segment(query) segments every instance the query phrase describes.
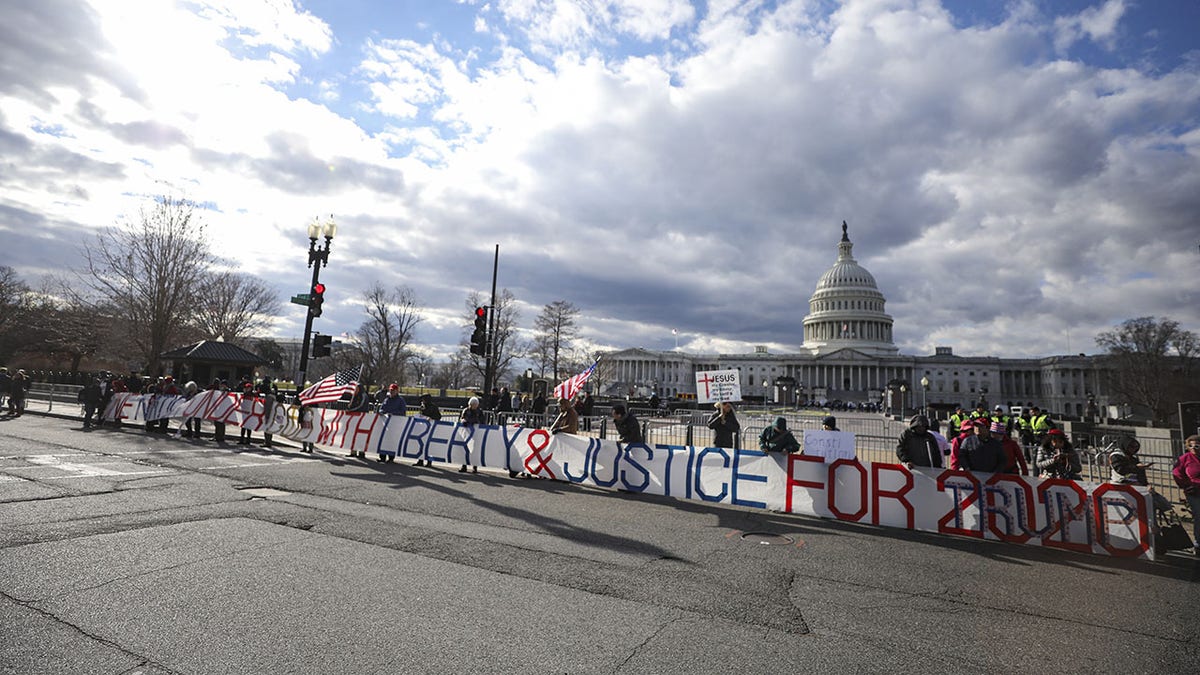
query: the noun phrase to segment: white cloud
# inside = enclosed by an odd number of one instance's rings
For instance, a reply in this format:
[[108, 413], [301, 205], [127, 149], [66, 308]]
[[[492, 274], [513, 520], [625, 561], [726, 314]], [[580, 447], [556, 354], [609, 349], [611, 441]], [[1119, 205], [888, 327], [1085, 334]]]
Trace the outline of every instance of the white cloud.
[[[533, 308], [564, 298], [584, 309], [586, 336], [598, 345], [670, 348], [677, 327], [682, 348], [738, 352], [760, 343], [780, 352], [796, 345], [815, 279], [834, 261], [841, 220], [849, 220], [857, 258], [878, 278], [904, 351], [921, 354], [948, 343], [960, 354], [1039, 355], [1059, 350], [1067, 330], [1078, 351], [1097, 332], [1133, 315], [1165, 315], [1200, 329], [1200, 303], [1183, 280], [1195, 269], [1195, 214], [1200, 212], [1200, 79], [1186, 66], [1160, 75], [1130, 67], [1110, 70], [1060, 56], [1064, 37], [1113, 43], [1128, 8], [1112, 1], [1055, 23], [1023, 3], [998, 23], [965, 27], [933, 0], [852, 1], [827, 14], [825, 3], [713, 0], [704, 6], [675, 1], [574, 3], [531, 0], [477, 4], [464, 32], [495, 43], [455, 44], [434, 24], [426, 34], [334, 35], [329, 23], [289, 3], [97, 3], [81, 16], [53, 0], [31, 27], [48, 23], [42, 52], [0, 47], [0, 63], [21, 63], [23, 72], [0, 69], [0, 148], [10, 160], [0, 178], [0, 206], [58, 223], [96, 227], [135, 210], [139, 199], [170, 186], [217, 207], [208, 215], [226, 256], [252, 270], [270, 260], [288, 294], [304, 287], [302, 227], [316, 213], [336, 213], [342, 225], [327, 274], [333, 290], [324, 320], [351, 331], [361, 320], [349, 298], [374, 280], [412, 285], [430, 310], [424, 341], [451, 345], [461, 337], [455, 318], [466, 292], [488, 286], [494, 244], [501, 244], [501, 281]], [[333, 46], [355, 40], [356, 63], [332, 73]], [[91, 53], [55, 49], [50, 37], [96, 43]], [[297, 97], [288, 84], [315, 81], [316, 102]]]

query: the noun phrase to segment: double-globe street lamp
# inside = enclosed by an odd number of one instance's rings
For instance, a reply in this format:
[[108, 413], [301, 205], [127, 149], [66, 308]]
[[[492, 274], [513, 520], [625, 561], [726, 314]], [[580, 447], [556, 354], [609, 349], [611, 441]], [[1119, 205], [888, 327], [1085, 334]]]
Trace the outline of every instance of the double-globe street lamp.
[[927, 397], [927, 392], [930, 385], [930, 381], [927, 376], [923, 376], [920, 381], [922, 388], [922, 412], [928, 416]]
[[[297, 390], [302, 389], [306, 383], [307, 366], [310, 350], [312, 326], [314, 315], [314, 297], [322, 294], [324, 289], [318, 287], [320, 268], [327, 265], [332, 240], [336, 234], [337, 226], [332, 216], [323, 224], [316, 219], [308, 225], [307, 232], [310, 241], [308, 253], [308, 265], [312, 270], [309, 301], [303, 338], [299, 372], [297, 380]], [[318, 246], [318, 237], [324, 237], [324, 246]], [[318, 298], [315, 302], [320, 303], [324, 299]]]

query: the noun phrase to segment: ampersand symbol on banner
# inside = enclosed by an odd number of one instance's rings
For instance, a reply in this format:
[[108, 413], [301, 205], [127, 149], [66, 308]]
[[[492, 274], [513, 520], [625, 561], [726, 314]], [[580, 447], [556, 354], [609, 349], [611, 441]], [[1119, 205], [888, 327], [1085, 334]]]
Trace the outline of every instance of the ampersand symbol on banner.
[[[540, 453], [550, 444], [551, 436], [545, 429], [536, 429], [529, 433], [526, 442], [532, 453], [524, 461], [524, 465], [527, 471], [534, 475], [538, 475], [544, 470], [551, 479], [558, 480], [548, 463], [552, 458], [552, 452], [544, 456]], [[535, 437], [540, 439], [540, 445], [536, 444]], [[531, 465], [534, 460], [538, 462], [536, 466]]]

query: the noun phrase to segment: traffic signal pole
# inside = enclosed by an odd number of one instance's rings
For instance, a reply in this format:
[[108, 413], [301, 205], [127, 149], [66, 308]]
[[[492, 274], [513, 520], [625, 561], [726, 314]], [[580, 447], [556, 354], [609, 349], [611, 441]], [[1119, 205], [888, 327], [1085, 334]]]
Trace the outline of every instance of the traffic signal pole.
[[[323, 302], [324, 287], [319, 280], [320, 268], [327, 263], [332, 239], [336, 230], [331, 218], [322, 230], [316, 223], [309, 227], [310, 246], [308, 252], [308, 264], [312, 269], [309, 300], [307, 307], [305, 328], [303, 336], [298, 375], [296, 379], [297, 390], [302, 390], [305, 386], [310, 349], [313, 319], [321, 312], [314, 313], [314, 307], [320, 308]], [[323, 247], [317, 247], [317, 237], [323, 232], [325, 241]]]
[[[308, 359], [309, 361], [312, 326], [314, 319], [311, 300], [306, 311], [306, 320], [302, 343], [302, 347], [299, 366], [299, 373], [296, 382], [297, 391], [304, 389], [306, 380], [307, 366]], [[310, 264], [313, 268], [311, 289], [315, 287], [319, 282], [320, 263], [313, 264], [312, 253], [310, 250]]]
[[498, 264], [499, 244], [495, 245], [491, 299], [491, 309], [488, 313], [488, 330], [486, 343], [484, 396], [489, 395], [495, 384], [497, 363], [496, 344], [496, 330], [497, 320], [496, 293]]

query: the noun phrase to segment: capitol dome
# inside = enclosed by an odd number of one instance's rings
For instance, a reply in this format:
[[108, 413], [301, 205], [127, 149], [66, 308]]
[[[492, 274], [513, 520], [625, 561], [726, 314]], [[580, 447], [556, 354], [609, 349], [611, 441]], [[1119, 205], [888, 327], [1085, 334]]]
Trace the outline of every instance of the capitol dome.
[[816, 354], [826, 353], [845, 348], [852, 348], [871, 354], [894, 354], [899, 352], [892, 340], [893, 318], [884, 312], [885, 300], [872, 274], [856, 262], [852, 255], [853, 245], [848, 236], [848, 226], [843, 222], [843, 233], [838, 248], [838, 258], [832, 267], [821, 276], [810, 300], [809, 314], [804, 318], [804, 348]]

